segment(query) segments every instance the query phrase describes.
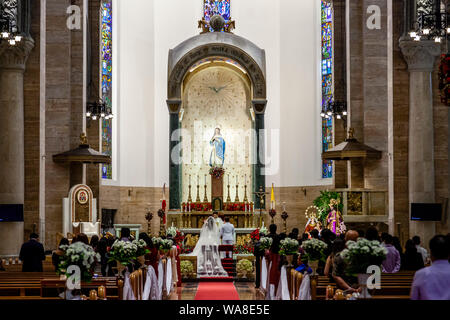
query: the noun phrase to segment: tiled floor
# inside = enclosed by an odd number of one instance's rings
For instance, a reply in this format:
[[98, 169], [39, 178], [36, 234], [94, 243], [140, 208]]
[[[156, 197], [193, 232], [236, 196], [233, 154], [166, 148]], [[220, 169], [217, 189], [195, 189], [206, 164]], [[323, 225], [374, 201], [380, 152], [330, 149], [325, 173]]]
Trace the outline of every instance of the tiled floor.
[[[181, 288], [177, 288], [177, 294], [172, 295], [172, 299], [185, 300], [194, 300], [197, 291], [198, 283], [194, 282], [190, 282], [186, 283], [183, 283]], [[250, 282], [235, 282], [235, 287], [238, 293], [241, 300], [256, 300], [256, 293], [254, 283]]]

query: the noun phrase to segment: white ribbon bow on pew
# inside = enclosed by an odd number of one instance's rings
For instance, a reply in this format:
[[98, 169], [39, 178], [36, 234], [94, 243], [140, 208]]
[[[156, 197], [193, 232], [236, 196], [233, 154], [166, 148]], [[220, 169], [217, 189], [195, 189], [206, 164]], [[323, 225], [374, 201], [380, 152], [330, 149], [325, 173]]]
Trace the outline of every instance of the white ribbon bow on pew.
[[311, 300], [311, 295], [310, 278], [309, 274], [306, 273], [303, 277], [301, 284], [299, 289], [298, 300]]
[[276, 300], [290, 300], [290, 296], [287, 278], [287, 275], [286, 266], [282, 266], [280, 277], [280, 281], [279, 282], [276, 296]]
[[143, 292], [143, 296], [142, 300], [158, 300], [159, 295], [158, 294], [158, 281], [155, 270], [154, 270], [153, 266], [148, 266], [147, 273], [144, 290]]
[[126, 271], [124, 283], [123, 294], [123, 300], [136, 300], [136, 299], [133, 292], [130, 281], [130, 272], [128, 271]]

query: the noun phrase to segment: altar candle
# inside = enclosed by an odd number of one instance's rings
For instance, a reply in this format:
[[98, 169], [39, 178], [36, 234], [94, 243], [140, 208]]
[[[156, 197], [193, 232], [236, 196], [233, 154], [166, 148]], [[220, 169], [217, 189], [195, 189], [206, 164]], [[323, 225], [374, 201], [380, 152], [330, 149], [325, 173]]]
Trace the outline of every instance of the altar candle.
[[238, 175], [236, 175], [236, 185], [238, 185]]
[[189, 175], [189, 185], [191, 185], [191, 175]]
[[230, 179], [229, 181], [230, 175], [228, 173], [228, 185], [230, 185]]
[[246, 181], [247, 175], [245, 174], [244, 184], [247, 185], [247, 179]]
[[204, 181], [205, 187], [207, 183], [207, 176], [205, 173], [204, 179], [205, 183]]
[[197, 179], [198, 177], [197, 181], [197, 185], [199, 185], [199, 175], [197, 175]]

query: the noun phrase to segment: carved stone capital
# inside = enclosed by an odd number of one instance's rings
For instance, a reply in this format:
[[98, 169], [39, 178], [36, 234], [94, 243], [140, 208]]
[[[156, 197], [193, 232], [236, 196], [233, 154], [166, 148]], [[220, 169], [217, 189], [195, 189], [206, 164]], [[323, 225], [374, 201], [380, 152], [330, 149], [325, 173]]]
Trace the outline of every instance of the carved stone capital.
[[409, 72], [420, 71], [432, 72], [433, 70], [436, 59], [441, 53], [441, 48], [440, 44], [433, 41], [419, 41], [407, 40], [401, 39], [399, 43], [402, 53], [408, 65]]
[[0, 69], [9, 69], [23, 71], [25, 70], [26, 63], [30, 53], [33, 48], [35, 43], [33, 39], [29, 37], [24, 38], [14, 46], [9, 45], [9, 43], [3, 40], [0, 44]]
[[255, 100], [257, 99], [253, 100], [252, 101], [253, 108], [256, 114], [264, 114], [265, 112], [266, 107], [267, 103], [267, 100]]
[[182, 103], [182, 100], [174, 99], [176, 100], [169, 100], [171, 99], [167, 100], [167, 103], [170, 115], [171, 114], [177, 114], [180, 112]]

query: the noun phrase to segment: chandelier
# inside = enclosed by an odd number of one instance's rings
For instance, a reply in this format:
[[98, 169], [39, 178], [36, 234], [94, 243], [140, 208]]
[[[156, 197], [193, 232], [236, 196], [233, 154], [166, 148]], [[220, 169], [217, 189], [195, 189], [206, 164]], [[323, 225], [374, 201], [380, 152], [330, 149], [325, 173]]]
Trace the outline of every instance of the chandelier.
[[8, 41], [9, 45], [14, 46], [20, 42], [23, 37], [18, 33], [17, 24], [17, 1], [4, 1], [0, 6], [0, 41]]
[[436, 43], [440, 43], [447, 38], [450, 33], [450, 27], [448, 23], [449, 17], [445, 4], [441, 4], [440, 0], [423, 0], [418, 3], [417, 21], [414, 21], [412, 30], [409, 33], [410, 37], [414, 39], [414, 41], [429, 40], [434, 40]]
[[89, 102], [86, 107], [86, 117], [91, 119], [95, 121], [101, 118], [103, 118], [107, 120], [113, 118], [112, 109], [109, 107], [107, 105], [104, 101], [100, 99], [98, 102]]
[[339, 120], [344, 119], [344, 121], [348, 113], [347, 110], [347, 102], [345, 101], [337, 101], [331, 100], [329, 103], [325, 104], [320, 114], [322, 118], [329, 119], [335, 117]]

